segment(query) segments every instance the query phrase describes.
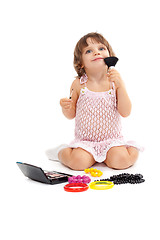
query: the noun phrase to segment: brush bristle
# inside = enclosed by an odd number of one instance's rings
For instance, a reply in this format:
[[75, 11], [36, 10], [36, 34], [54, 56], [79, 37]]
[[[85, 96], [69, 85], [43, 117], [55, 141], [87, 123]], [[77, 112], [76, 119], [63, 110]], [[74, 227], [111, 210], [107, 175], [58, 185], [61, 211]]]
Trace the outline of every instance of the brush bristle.
[[104, 58], [104, 60], [105, 64], [109, 67], [108, 68], [112, 66], [115, 66], [119, 59], [116, 57], [106, 57], [108, 58]]

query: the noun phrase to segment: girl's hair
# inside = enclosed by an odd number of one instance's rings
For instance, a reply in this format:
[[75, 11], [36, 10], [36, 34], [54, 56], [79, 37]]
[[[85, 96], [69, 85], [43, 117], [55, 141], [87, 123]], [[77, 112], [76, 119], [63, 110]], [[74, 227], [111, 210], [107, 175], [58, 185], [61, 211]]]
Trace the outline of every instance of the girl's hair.
[[74, 67], [79, 77], [83, 76], [85, 74], [85, 70], [82, 66], [82, 52], [84, 48], [88, 46], [87, 41], [88, 38], [94, 39], [96, 42], [101, 43], [106, 46], [109, 52], [109, 56], [115, 56], [115, 54], [112, 49], [112, 48], [106, 39], [100, 34], [96, 32], [91, 32], [93, 33], [89, 33], [81, 38], [77, 43], [74, 52]]

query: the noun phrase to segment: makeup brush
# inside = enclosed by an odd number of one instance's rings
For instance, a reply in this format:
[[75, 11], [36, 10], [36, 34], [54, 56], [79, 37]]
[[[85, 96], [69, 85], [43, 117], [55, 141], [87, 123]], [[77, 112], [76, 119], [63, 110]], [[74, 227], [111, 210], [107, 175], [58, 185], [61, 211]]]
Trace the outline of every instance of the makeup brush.
[[108, 68], [112, 66], [115, 66], [119, 59], [116, 57], [106, 57], [108, 58], [104, 58], [104, 60], [105, 64], [109, 67]]
[[[116, 64], [119, 59], [118, 58], [113, 56], [114, 57], [110, 57], [104, 58], [105, 65], [106, 64], [108, 67], [107, 73], [110, 67], [115, 67]], [[112, 89], [112, 85], [110, 81], [110, 86]]]

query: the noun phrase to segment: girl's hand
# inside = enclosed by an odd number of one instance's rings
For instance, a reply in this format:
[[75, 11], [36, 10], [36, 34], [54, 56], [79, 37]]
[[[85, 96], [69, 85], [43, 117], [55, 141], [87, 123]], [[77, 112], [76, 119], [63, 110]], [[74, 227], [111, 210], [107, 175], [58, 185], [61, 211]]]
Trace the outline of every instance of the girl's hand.
[[72, 108], [72, 101], [73, 103], [72, 99], [65, 98], [61, 98], [63, 99], [60, 99], [60, 104], [62, 108], [63, 109], [68, 110]]
[[124, 86], [124, 84], [120, 75], [118, 71], [114, 68], [110, 68], [108, 71], [107, 75], [110, 82], [114, 82], [116, 89], [117, 89]]

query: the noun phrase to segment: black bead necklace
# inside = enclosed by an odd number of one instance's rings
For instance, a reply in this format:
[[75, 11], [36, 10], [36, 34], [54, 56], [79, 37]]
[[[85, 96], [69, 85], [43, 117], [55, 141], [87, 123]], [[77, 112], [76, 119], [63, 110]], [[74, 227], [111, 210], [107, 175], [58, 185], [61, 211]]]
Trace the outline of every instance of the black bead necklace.
[[110, 178], [97, 180], [95, 181], [110, 181], [114, 183], [116, 185], [129, 183], [132, 184], [137, 184], [142, 183], [146, 180], [143, 179], [143, 175], [139, 174], [134, 174], [136, 175], [127, 173], [121, 173], [123, 174], [115, 175], [111, 176]]

